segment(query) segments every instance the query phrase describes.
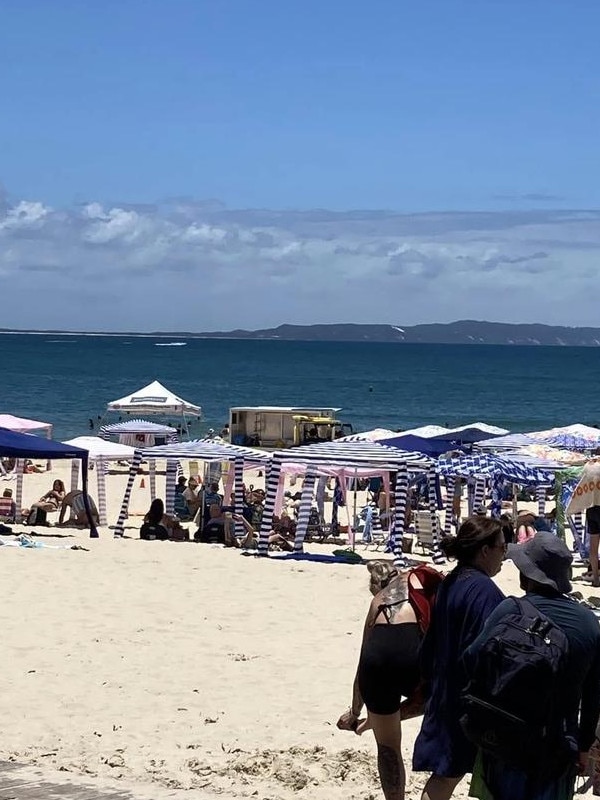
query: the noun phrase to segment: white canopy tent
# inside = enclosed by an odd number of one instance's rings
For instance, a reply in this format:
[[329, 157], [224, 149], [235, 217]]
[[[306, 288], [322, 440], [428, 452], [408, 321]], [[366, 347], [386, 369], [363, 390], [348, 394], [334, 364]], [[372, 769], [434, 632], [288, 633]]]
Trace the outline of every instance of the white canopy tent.
[[[132, 460], [135, 453], [135, 448], [112, 442], [97, 437], [81, 436], [63, 443], [69, 445], [87, 450], [89, 454], [89, 463], [96, 464], [96, 472], [98, 496], [98, 509], [100, 524], [107, 525], [106, 480], [107, 461]], [[76, 489], [78, 485], [79, 475], [79, 464], [78, 460], [73, 460], [71, 474], [71, 490]]]
[[152, 478], [156, 459], [165, 459], [167, 463], [165, 509], [168, 514], [173, 512], [175, 497], [177, 462], [184, 459], [213, 463], [227, 462], [234, 467], [228, 473], [224, 494], [224, 503], [228, 504], [232, 496], [235, 495], [235, 504], [240, 510], [243, 504], [243, 474], [245, 468], [267, 468], [271, 460], [271, 454], [261, 450], [220, 442], [210, 439], [177, 442], [167, 445], [143, 449], [136, 449], [130, 469], [129, 477], [115, 531], [115, 536], [122, 536], [124, 532], [124, 522], [127, 517], [130, 498], [135, 478], [142, 459], [149, 459], [152, 492]]
[[202, 412], [201, 407], [183, 399], [157, 381], [153, 382], [131, 394], [116, 400], [107, 403], [107, 411], [123, 414], [134, 414], [138, 416], [160, 415], [164, 417], [177, 416], [182, 419], [183, 427], [187, 430], [187, 417], [200, 417]]

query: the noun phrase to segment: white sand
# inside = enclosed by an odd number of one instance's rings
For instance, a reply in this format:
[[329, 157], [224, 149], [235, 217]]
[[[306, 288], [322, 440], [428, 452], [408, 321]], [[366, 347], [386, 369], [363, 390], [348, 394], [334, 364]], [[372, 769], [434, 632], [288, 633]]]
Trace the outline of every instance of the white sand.
[[[186, 798], [253, 797], [277, 800], [300, 797], [318, 800], [364, 800], [382, 797], [377, 777], [374, 743], [370, 732], [362, 737], [335, 729], [335, 721], [349, 704], [364, 615], [370, 600], [366, 570], [360, 566], [267, 561], [216, 547], [183, 543], [113, 540], [112, 532], [102, 528], [100, 540], [89, 540], [87, 532], [60, 531], [75, 538], [43, 538], [48, 543], [85, 545], [90, 551], [2, 548], [0, 555], [3, 594], [0, 758], [44, 765], [98, 778], [98, 784], [110, 786], [115, 779], [128, 786], [156, 784], [155, 798], [163, 797], [166, 789], [183, 790]], [[52, 473], [25, 477], [25, 505], [37, 499], [56, 476], [68, 478], [68, 466], [55, 464]], [[116, 520], [125, 475], [108, 478], [109, 521]], [[506, 562], [498, 581], [505, 591], [517, 590], [516, 570]], [[407, 762], [420, 721], [404, 723]], [[410, 776], [407, 798], [418, 798], [426, 775]], [[131, 508], [146, 511], [149, 491], [136, 488]], [[454, 796], [465, 798], [468, 792], [466, 781]], [[54, 529], [37, 529], [51, 535]]]

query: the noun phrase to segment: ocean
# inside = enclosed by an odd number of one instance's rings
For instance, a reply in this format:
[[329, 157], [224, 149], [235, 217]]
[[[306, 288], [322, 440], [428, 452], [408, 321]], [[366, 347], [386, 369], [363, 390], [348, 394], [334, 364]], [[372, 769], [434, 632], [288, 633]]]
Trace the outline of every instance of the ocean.
[[578, 422], [594, 424], [600, 423], [600, 348], [522, 347], [475, 345], [440, 345], [188, 339], [186, 346], [164, 346], [170, 339], [151, 337], [59, 335], [55, 334], [0, 334], [0, 411], [53, 423], [56, 440], [89, 433], [88, 419], [116, 422], [116, 414], [105, 415], [107, 402], [128, 394], [157, 379], [178, 395], [203, 407], [203, 421], [192, 426], [192, 435], [200, 436], [210, 427], [220, 430], [232, 405], [296, 405], [341, 407], [339, 418], [360, 430], [378, 427], [405, 429], [423, 424], [459, 425], [480, 420], [519, 432]]

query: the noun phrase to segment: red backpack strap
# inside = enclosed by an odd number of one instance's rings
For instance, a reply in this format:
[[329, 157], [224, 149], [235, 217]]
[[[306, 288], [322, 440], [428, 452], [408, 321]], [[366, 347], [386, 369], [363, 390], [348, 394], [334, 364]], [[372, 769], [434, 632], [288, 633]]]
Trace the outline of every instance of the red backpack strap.
[[416, 619], [422, 633], [426, 632], [430, 624], [436, 593], [444, 577], [438, 570], [424, 564], [410, 570], [407, 577], [408, 589], [408, 598], [415, 613]]

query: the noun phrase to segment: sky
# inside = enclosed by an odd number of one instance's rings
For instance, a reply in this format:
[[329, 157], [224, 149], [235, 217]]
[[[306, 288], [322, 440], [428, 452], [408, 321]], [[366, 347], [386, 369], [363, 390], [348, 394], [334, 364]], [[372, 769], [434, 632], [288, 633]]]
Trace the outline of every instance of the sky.
[[463, 318], [596, 326], [600, 240], [600, 47], [600, 3], [593, 0], [136, 0], [81, 3], [77, 0], [4, 0], [0, 40], [0, 83], [3, 97], [0, 135], [0, 291], [5, 298], [0, 326], [103, 330], [221, 330], [266, 327], [283, 323], [378, 322], [403, 325]]

